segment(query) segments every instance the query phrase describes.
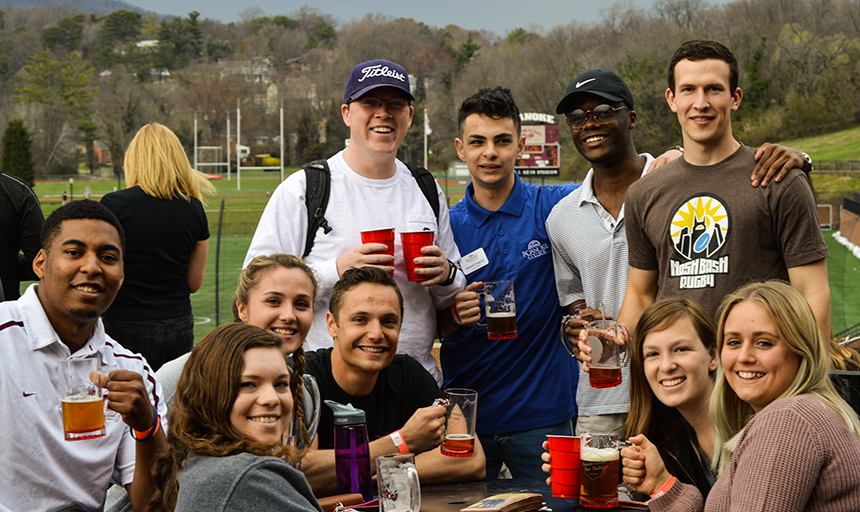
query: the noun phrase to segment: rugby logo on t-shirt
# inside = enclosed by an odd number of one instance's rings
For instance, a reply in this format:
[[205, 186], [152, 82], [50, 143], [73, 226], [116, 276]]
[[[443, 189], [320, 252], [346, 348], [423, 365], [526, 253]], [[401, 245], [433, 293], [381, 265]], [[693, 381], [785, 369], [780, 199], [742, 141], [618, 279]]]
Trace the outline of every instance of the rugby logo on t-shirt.
[[708, 258], [717, 253], [725, 243], [730, 231], [730, 217], [729, 210], [719, 198], [711, 195], [702, 195], [688, 199], [675, 213], [669, 229], [674, 248], [678, 254], [687, 260], [691, 260], [699, 258]]
[[715, 287], [715, 274], [727, 274], [729, 270], [729, 255], [714, 259], [712, 258], [725, 244], [730, 232], [731, 217], [728, 208], [719, 197], [711, 195], [699, 195], [688, 199], [676, 210], [669, 227], [669, 233], [676, 253], [682, 257], [682, 262], [671, 258], [670, 276], [680, 278], [679, 289], [690, 289]]

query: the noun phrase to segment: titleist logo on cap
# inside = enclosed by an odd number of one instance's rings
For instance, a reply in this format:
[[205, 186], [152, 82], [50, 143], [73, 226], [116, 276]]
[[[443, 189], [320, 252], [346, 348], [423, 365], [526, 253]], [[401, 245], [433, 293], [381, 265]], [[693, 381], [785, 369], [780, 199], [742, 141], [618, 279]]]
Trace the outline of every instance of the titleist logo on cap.
[[405, 76], [395, 70], [391, 69], [387, 66], [379, 65], [376, 65], [361, 69], [363, 76], [357, 81], [362, 83], [365, 79], [380, 76], [387, 76], [398, 80], [402, 82], [405, 81]]

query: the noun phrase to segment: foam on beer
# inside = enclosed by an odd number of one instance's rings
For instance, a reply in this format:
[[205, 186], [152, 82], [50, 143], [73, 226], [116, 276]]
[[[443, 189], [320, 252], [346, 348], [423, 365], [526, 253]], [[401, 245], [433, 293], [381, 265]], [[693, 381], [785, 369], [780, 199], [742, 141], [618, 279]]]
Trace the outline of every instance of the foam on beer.
[[601, 462], [617, 460], [619, 459], [619, 451], [614, 448], [605, 448], [599, 449], [583, 446], [581, 449], [581, 460], [588, 462]]

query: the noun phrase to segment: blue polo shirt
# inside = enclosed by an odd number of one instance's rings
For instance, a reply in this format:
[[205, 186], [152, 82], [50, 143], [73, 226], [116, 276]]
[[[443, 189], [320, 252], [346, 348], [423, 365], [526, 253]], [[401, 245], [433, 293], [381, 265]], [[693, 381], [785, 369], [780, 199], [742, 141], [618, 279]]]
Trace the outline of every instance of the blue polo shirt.
[[551, 252], [545, 222], [554, 205], [580, 185], [540, 186], [523, 183], [518, 175], [510, 197], [498, 211], [487, 211], [473, 200], [473, 184], [468, 184], [465, 198], [450, 209], [450, 221], [455, 241], [463, 257], [482, 247], [489, 261], [488, 265], [468, 275], [467, 282], [513, 280], [517, 312], [517, 337], [509, 340], [487, 340], [486, 329], [475, 326], [462, 329], [444, 339], [440, 355], [444, 381], [443, 387], [464, 387], [479, 391], [476, 431], [482, 435], [502, 434], [550, 426], [571, 418], [577, 414], [575, 399], [579, 372], [576, 361], [563, 348], [559, 340], [559, 328], [563, 310], [558, 304]]

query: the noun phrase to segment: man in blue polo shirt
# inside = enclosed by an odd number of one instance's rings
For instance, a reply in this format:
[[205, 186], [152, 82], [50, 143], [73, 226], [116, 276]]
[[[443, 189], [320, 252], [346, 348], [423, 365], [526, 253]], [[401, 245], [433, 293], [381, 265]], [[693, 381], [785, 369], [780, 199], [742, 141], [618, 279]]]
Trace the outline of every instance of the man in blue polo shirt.
[[[481, 89], [462, 103], [458, 116], [460, 137], [455, 140], [459, 157], [468, 164], [472, 180], [467, 189], [466, 198], [450, 209], [451, 225], [469, 284], [457, 297], [457, 303], [442, 316], [448, 332], [455, 331], [445, 338], [441, 350], [444, 387], [465, 387], [479, 391], [477, 431], [487, 459], [486, 479], [497, 479], [503, 461], [514, 478], [542, 478], [540, 445], [547, 434], [572, 435], [572, 420], [576, 415], [575, 393], [578, 376], [577, 362], [565, 352], [558, 340], [562, 311], [556, 299], [552, 256], [544, 222], [554, 205], [579, 185], [541, 187], [522, 182], [514, 170], [515, 161], [524, 149], [519, 112], [508, 88]], [[483, 281], [513, 280], [516, 299], [518, 337], [497, 341], [488, 340], [486, 329], [474, 325], [481, 318], [478, 291]]]

